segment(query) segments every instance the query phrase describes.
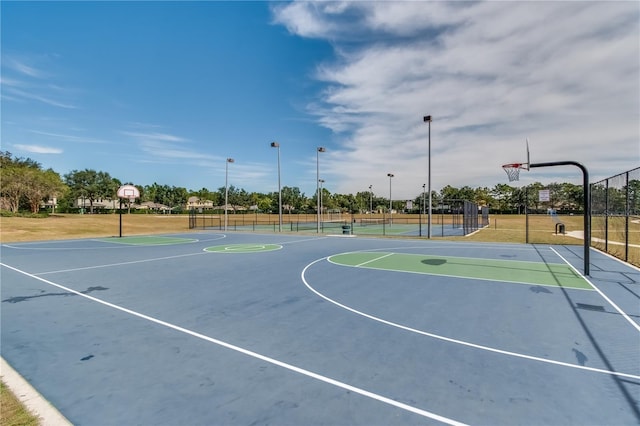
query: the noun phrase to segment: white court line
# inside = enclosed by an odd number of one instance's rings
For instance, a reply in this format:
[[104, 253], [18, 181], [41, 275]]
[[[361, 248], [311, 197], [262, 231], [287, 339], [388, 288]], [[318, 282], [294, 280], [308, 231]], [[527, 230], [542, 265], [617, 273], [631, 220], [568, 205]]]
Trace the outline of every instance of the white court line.
[[387, 397], [362, 389], [317, 373], [275, 359], [240, 347], [196, 332], [170, 323], [97, 298], [77, 291], [29, 273], [0, 262], [0, 265], [19, 273], [58, 288], [131, 315], [209, 342], [280, 367], [337, 387], [341, 388], [412, 413], [450, 425], [465, 426], [464, 423], [415, 407], [399, 402]]
[[356, 314], [375, 321], [410, 332], [440, 340], [473, 348], [487, 351], [509, 356], [567, 367], [616, 376], [640, 380], [640, 375], [631, 374], [584, 366], [518, 353], [481, 345], [427, 332], [382, 319], [355, 309], [340, 303], [324, 295], [312, 287], [305, 279], [305, 274], [308, 268], [317, 263], [325, 260], [329, 261], [328, 256], [314, 261], [307, 265], [301, 273], [301, 278], [306, 287], [311, 291], [323, 299], [341, 308]]
[[199, 255], [210, 253], [208, 252], [202, 251], [200, 252], [170, 256], [155, 258], [139, 260], [131, 261], [100, 265], [59, 270], [36, 273], [33, 275], [42, 275], [77, 271], [102, 268], [114, 267], [126, 265], [165, 260]]
[[[319, 240], [325, 239], [329, 238], [325, 236], [323, 237], [318, 237], [302, 239], [293, 241], [282, 242], [276, 243], [281, 245], [288, 244], [294, 244], [304, 242], [318, 241]], [[296, 236], [291, 236], [294, 237]]]
[[[34, 275], [42, 275], [77, 271], [94, 269], [120, 266], [141, 263], [158, 261], [170, 259], [213, 253], [205, 250], [201, 252], [186, 254], [155, 258], [124, 262], [109, 264], [75, 268], [61, 270], [49, 271], [37, 273]], [[293, 243], [318, 240], [317, 239], [308, 239], [286, 243], [274, 244], [275, 245], [289, 244]], [[201, 242], [214, 241], [221, 239], [226, 238], [226, 234], [221, 237], [209, 240], [200, 240]], [[129, 245], [129, 247], [137, 247], [139, 246]], [[123, 245], [117, 246], [117, 248], [123, 247]], [[53, 247], [47, 250], [55, 250]], [[116, 247], [108, 247], [109, 248], [116, 248]]]
[[609, 298], [596, 286], [589, 280], [583, 275], [571, 264], [561, 255], [552, 247], [549, 248], [558, 256], [577, 273], [583, 277], [594, 289], [596, 291], [624, 318], [638, 331], [640, 332], [640, 325], [634, 321], [620, 308]]
[[[120, 240], [110, 237], [102, 239], [95, 239], [95, 241], [105, 242], [106, 243], [119, 245], [132, 246], [142, 246], [146, 247], [153, 246], [162, 246], [184, 244], [191, 244], [195, 243], [200, 242], [200, 240], [192, 238], [165, 237], [163, 236], [159, 238], [170, 238], [182, 240], [177, 242], [175, 241], [169, 241], [161, 243], [135, 243], [127, 242], [127, 240]], [[135, 238], [138, 236], [130, 236], [128, 237], [122, 237], [125, 238]], [[155, 237], [153, 236], [140, 236], [140, 238], [147, 237]]]
[[[124, 247], [143, 247], [168, 245], [166, 244], [155, 244], [151, 245], [131, 244], [127, 244], [119, 243], [96, 247], [29, 247], [30, 245], [53, 244], [85, 242], [90, 241], [103, 243], [107, 242], [106, 239], [115, 237], [104, 237], [103, 239], [97, 238], [66, 240], [54, 240], [35, 242], [27, 242], [9, 243], [1, 244], [0, 246], [17, 250], [49, 250], [53, 251], [74, 250], [95, 250], [116, 249], [120, 249]], [[193, 238], [189, 238], [189, 244], [201, 242], [215, 241], [226, 238], [226, 235], [221, 234], [216, 238], [201, 239]], [[188, 239], [184, 237], [171, 237], [164, 235], [160, 235], [158, 236], [170, 238], [181, 238]], [[146, 237], [151, 235], [142, 235]]]
[[388, 253], [384, 255], [370, 260], [359, 264], [354, 266], [355, 267], [360, 267], [369, 263], [377, 261], [390, 256], [394, 254], [395, 253]]

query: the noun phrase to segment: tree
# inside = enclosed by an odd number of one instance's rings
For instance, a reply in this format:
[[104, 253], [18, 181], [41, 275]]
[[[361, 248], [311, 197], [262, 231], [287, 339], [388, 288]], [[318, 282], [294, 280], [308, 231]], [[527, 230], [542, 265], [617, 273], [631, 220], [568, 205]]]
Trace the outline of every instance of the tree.
[[549, 191], [549, 208], [556, 210], [560, 207], [564, 205], [563, 200], [563, 193], [561, 185], [557, 183], [551, 183], [546, 187]]
[[583, 203], [584, 191], [582, 185], [577, 185], [569, 183], [561, 183], [560, 186], [562, 205], [563, 207], [573, 209], [582, 209]]
[[499, 211], [505, 211], [514, 205], [513, 200], [515, 189], [507, 184], [497, 184], [489, 191], [493, 201], [491, 204], [493, 207]]
[[24, 175], [24, 168], [19, 167], [14, 164], [6, 164], [0, 170], [0, 195], [3, 201], [3, 207], [7, 208], [14, 213], [18, 211], [22, 194], [25, 186], [23, 179]]
[[72, 195], [76, 199], [81, 198], [89, 200], [90, 206], [90, 212], [93, 213], [93, 204], [96, 200], [103, 199], [114, 199], [120, 182], [112, 178], [107, 172], [100, 172], [90, 169], [86, 169], [82, 171], [74, 170], [64, 176], [65, 182], [69, 187]]
[[529, 206], [534, 205], [536, 210], [540, 210], [539, 191], [544, 189], [544, 185], [539, 182], [535, 182], [527, 186], [527, 196], [526, 205]]
[[[299, 210], [303, 209], [303, 205], [306, 199], [305, 195], [302, 193], [298, 187], [291, 187], [285, 186], [281, 188], [282, 198], [283, 210], [288, 210], [290, 214], [292, 210]], [[279, 194], [275, 193], [276, 197], [275, 202], [276, 207], [278, 203], [277, 197]]]
[[39, 163], [30, 159], [14, 158], [9, 151], [0, 153], [0, 196], [5, 206], [14, 213], [18, 211], [23, 203], [33, 213], [37, 213], [44, 199], [61, 195], [66, 189], [58, 174], [51, 169], [43, 171]]
[[[218, 190], [218, 196], [221, 204], [225, 203], [225, 196], [226, 196], [229, 207], [235, 212], [237, 206], [240, 206], [244, 204], [243, 201], [244, 198], [248, 198], [248, 194], [244, 190], [240, 190], [233, 185], [229, 185], [228, 187], [220, 187]], [[247, 197], [244, 195], [247, 194]], [[226, 206], [223, 208], [227, 208]]]
[[472, 199], [477, 205], [482, 206], [490, 205], [494, 198], [491, 195], [491, 191], [486, 187], [481, 188], [476, 188], [474, 191], [474, 195]]
[[64, 194], [67, 188], [62, 181], [59, 174], [50, 169], [45, 171], [28, 168], [27, 167], [24, 180], [25, 186], [24, 196], [28, 203], [32, 213], [38, 213], [41, 205], [45, 199], [50, 198], [57, 197]]
[[629, 209], [627, 214], [632, 215], [640, 215], [640, 180], [636, 179], [630, 179], [628, 183], [629, 201]]
[[447, 185], [441, 189], [440, 194], [441, 197], [443, 201], [450, 200], [454, 200], [461, 199], [460, 190], [449, 185]]
[[0, 152], [0, 167], [4, 168], [11, 165], [19, 167], [24, 167], [28, 168], [41, 169], [41, 165], [37, 162], [29, 158], [15, 157], [14, 158], [9, 151]]

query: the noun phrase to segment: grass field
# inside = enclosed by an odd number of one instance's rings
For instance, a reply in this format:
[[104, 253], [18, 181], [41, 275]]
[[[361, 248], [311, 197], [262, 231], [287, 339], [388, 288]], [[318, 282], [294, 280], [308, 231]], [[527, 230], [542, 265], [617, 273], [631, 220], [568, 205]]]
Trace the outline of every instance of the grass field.
[[[608, 217], [606, 223], [604, 217], [592, 217], [592, 230], [593, 246], [614, 256], [621, 259], [625, 259], [636, 266], [640, 266], [640, 217], [631, 217], [627, 225], [625, 217]], [[605, 245], [605, 239], [609, 243]], [[628, 239], [628, 246], [625, 244]]]
[[[119, 236], [120, 228], [120, 216], [116, 214], [76, 215], [57, 214], [44, 218], [5, 217], [0, 218], [0, 243], [12, 242]], [[188, 231], [188, 215], [150, 215], [124, 214], [122, 218], [122, 236], [184, 232]], [[461, 239], [473, 241], [524, 243], [526, 236], [525, 215], [491, 215], [490, 225], [474, 234], [466, 237], [447, 237], [447, 239]], [[583, 231], [582, 216], [563, 216], [562, 220], [566, 227], [567, 235], [556, 235], [554, 221], [547, 215], [529, 215], [529, 242], [548, 244], [583, 244], [579, 238], [571, 237], [571, 231]], [[229, 214], [228, 219], [229, 227], [254, 223], [275, 225], [278, 220], [278, 215], [237, 215]], [[354, 220], [377, 218], [383, 219], [383, 215], [344, 215], [334, 216], [323, 220], [342, 220], [348, 223]], [[282, 222], [286, 225], [290, 222], [316, 222], [316, 215], [285, 215]], [[419, 215], [394, 215], [394, 223], [418, 223]], [[434, 225], [442, 220], [448, 223], [451, 219], [434, 215], [433, 220]], [[283, 230], [289, 230], [290, 226], [283, 226]], [[422, 216], [423, 226], [426, 221]]]
[[[79, 215], [75, 214], [58, 214], [43, 218], [0, 217], [0, 242], [6, 243], [13, 242], [118, 236], [120, 232], [120, 216], [116, 214]], [[555, 221], [549, 215], [528, 215], [528, 237], [525, 215], [490, 215], [489, 226], [465, 237], [444, 237], [448, 239], [470, 241], [523, 243], [550, 244], [583, 244], [583, 217], [578, 215], [564, 216], [558, 217], [565, 226], [566, 234], [555, 234]], [[124, 214], [122, 218], [122, 236], [188, 232], [189, 219], [187, 215], [150, 215]], [[246, 226], [253, 223], [260, 224], [260, 231], [277, 230], [278, 215], [254, 214], [238, 215], [228, 214], [228, 227], [232, 230], [235, 225]], [[315, 222], [317, 218], [314, 214], [290, 215], [284, 214], [283, 219], [283, 232], [291, 229], [290, 222]], [[343, 221], [350, 224], [353, 220], [384, 218], [382, 215], [342, 215], [322, 218], [325, 220]], [[610, 241], [625, 243], [623, 228], [617, 221], [610, 225], [608, 236]], [[632, 221], [628, 234], [630, 245], [640, 245], [640, 221]], [[419, 215], [394, 214], [394, 224], [417, 224], [420, 219]], [[592, 237], [603, 238], [604, 234], [598, 220], [593, 218]], [[450, 223], [451, 217], [434, 215], [433, 220], [434, 227], [441, 222]], [[223, 222], [221, 217], [215, 222], [216, 226]], [[426, 217], [422, 216], [422, 223], [425, 228]], [[619, 250], [621, 245], [609, 244]], [[366, 233], [365, 226], [361, 232]]]
[[0, 426], [34, 426], [39, 425], [38, 419], [26, 409], [9, 389], [4, 385], [6, 384], [0, 382]]
[[[66, 239], [118, 236], [120, 228], [120, 214], [87, 214], [83, 215], [73, 214], [57, 214], [44, 218], [8, 217], [0, 217], [0, 241], [4, 243], [9, 242], [36, 241]], [[188, 231], [188, 217], [184, 215], [148, 215], [124, 214], [122, 218], [122, 235], [156, 234]]]

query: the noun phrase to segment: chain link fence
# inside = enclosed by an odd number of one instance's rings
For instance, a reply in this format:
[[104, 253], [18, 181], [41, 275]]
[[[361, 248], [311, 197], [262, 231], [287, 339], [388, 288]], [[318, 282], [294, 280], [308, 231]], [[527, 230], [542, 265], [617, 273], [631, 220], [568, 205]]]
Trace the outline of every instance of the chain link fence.
[[[428, 237], [428, 217], [422, 210], [419, 214], [398, 212], [391, 214], [386, 212], [374, 214], [323, 213], [320, 218], [314, 214], [283, 214], [283, 224], [279, 225], [277, 215], [265, 214], [228, 214], [226, 218], [224, 214], [217, 211], [192, 208], [189, 212], [189, 229], [198, 229], [240, 231], [258, 231], [275, 232], [281, 230], [285, 232], [315, 232], [337, 234], [374, 235], [404, 237]], [[465, 236], [489, 225], [489, 211], [487, 207], [480, 208], [477, 204], [466, 200], [447, 200], [434, 206], [431, 227], [433, 237]]]
[[591, 184], [591, 218], [592, 238], [591, 245], [596, 248], [636, 266], [640, 266], [640, 167]]

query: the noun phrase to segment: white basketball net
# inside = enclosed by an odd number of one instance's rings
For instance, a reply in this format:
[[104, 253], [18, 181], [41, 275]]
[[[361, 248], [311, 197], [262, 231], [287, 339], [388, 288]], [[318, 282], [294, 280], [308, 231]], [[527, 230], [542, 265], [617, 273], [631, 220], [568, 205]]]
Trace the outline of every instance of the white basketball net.
[[511, 182], [520, 180], [519, 179], [520, 168], [524, 168], [524, 165], [520, 163], [515, 163], [513, 164], [507, 164], [502, 166], [505, 172], [507, 173], [508, 179]]

